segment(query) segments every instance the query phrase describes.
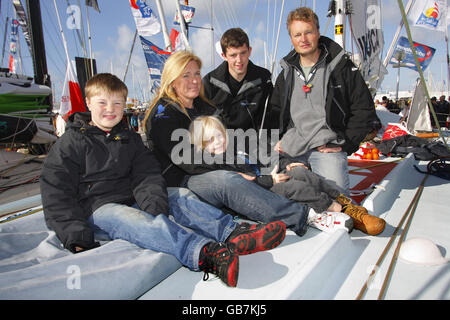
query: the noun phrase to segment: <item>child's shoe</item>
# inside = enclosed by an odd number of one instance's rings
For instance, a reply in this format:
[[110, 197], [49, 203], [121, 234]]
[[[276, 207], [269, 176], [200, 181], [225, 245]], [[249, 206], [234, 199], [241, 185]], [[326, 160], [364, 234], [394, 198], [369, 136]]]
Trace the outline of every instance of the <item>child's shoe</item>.
[[307, 224], [318, 229], [328, 233], [331, 233], [339, 229], [343, 229], [349, 232], [353, 229], [353, 220], [347, 215], [340, 212], [327, 212], [317, 213], [311, 208], [309, 214]]
[[236, 287], [238, 279], [239, 267], [239, 261], [238, 256], [234, 251], [234, 244], [230, 244], [211, 242], [204, 246], [201, 251], [199, 261], [199, 269], [205, 272], [203, 279], [205, 282], [209, 277], [209, 273], [215, 274], [227, 285], [231, 287]]
[[343, 212], [353, 218], [354, 222], [354, 228], [362, 231], [370, 235], [376, 235], [380, 233], [384, 230], [385, 226], [385, 220], [381, 218], [371, 215], [368, 212], [364, 207], [353, 204], [351, 199], [347, 197], [343, 194], [340, 194], [335, 200], [342, 205], [342, 212]]
[[235, 230], [231, 233], [226, 242], [236, 244], [235, 252], [240, 255], [244, 255], [272, 249], [276, 247], [284, 240], [286, 231], [286, 225], [280, 221], [276, 221], [265, 224], [256, 224], [242, 223], [237, 226]]

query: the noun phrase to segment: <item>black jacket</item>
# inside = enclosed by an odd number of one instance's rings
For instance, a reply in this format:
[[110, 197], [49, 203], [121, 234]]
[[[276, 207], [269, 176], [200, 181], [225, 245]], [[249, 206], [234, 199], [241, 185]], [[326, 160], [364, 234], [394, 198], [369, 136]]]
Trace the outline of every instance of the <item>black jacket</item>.
[[[255, 65], [249, 60], [247, 72], [240, 90], [235, 97], [233, 96], [230, 89], [229, 78], [228, 64], [225, 60], [221, 65], [203, 77], [203, 83], [206, 97], [220, 110], [220, 115], [225, 125], [229, 129], [236, 129], [240, 128], [244, 130], [252, 128], [258, 131], [260, 127], [267, 98], [271, 93], [273, 86], [271, 80], [271, 75], [268, 70]], [[274, 125], [269, 111], [266, 113], [264, 128], [269, 128]]]
[[[330, 128], [337, 133], [339, 137], [345, 139], [345, 143], [342, 147], [344, 151], [350, 154], [358, 150], [360, 144], [368, 134], [375, 130], [381, 129], [381, 123], [376, 114], [372, 97], [364, 80], [359, 71], [346, 54], [341, 59], [332, 71], [327, 87], [327, 94], [325, 107], [326, 113], [326, 121]], [[293, 61], [298, 61], [299, 56], [293, 49], [287, 56], [282, 59], [285, 63], [282, 64], [284, 70], [278, 75], [273, 93], [271, 99], [271, 105], [272, 113], [279, 113], [279, 127], [281, 136], [287, 131], [290, 120], [290, 100], [292, 93], [292, 87], [294, 72], [294, 65]], [[342, 49], [339, 45], [327, 37], [321, 36], [318, 44], [327, 47], [328, 54], [326, 58], [327, 65]]]
[[[210, 171], [210, 166], [203, 163], [197, 163], [192, 159], [195, 153], [193, 147], [190, 143], [189, 134], [189, 128], [191, 121], [190, 117], [184, 113], [180, 107], [175, 103], [165, 99], [160, 99], [151, 111], [146, 123], [146, 135], [150, 147], [155, 153], [162, 166], [162, 173], [169, 187], [180, 187], [186, 175], [192, 175], [204, 173]], [[213, 107], [199, 98], [194, 99], [194, 107], [198, 115], [213, 115], [218, 110]], [[175, 155], [180, 161], [173, 162]]]
[[44, 213], [47, 225], [54, 230], [66, 248], [73, 251], [76, 245], [88, 249], [96, 246], [93, 230], [88, 223], [88, 219], [95, 210], [106, 203], [120, 203], [130, 205], [136, 202], [142, 210], [155, 215], [160, 214], [168, 215], [169, 211], [166, 184], [161, 174], [160, 165], [153, 153], [145, 147], [140, 136], [134, 132], [129, 131], [122, 121], [112, 129], [109, 135], [97, 127], [89, 125], [90, 119], [90, 113], [75, 113], [69, 119], [66, 131], [57, 141], [48, 154], [41, 173], [40, 184]]

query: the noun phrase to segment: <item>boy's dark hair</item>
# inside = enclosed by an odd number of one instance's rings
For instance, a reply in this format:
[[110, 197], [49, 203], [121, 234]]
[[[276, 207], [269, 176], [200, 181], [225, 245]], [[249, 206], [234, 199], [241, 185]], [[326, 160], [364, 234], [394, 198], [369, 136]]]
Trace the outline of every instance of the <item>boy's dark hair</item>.
[[128, 93], [128, 89], [124, 82], [114, 75], [109, 73], [99, 73], [94, 76], [86, 82], [85, 91], [85, 95], [89, 100], [93, 96], [97, 95], [101, 92], [114, 93], [118, 93], [123, 95], [125, 100], [126, 100]]
[[227, 48], [232, 47], [240, 47], [244, 45], [245, 44], [249, 48], [250, 48], [249, 41], [249, 39], [246, 33], [240, 28], [231, 28], [226, 31], [222, 36], [220, 42], [223, 54], [227, 54], [226, 53]]

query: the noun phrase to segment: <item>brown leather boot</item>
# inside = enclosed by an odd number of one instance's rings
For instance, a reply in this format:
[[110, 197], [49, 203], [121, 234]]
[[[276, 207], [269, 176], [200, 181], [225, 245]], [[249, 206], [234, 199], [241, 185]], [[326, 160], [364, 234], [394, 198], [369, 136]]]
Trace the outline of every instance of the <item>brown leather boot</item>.
[[354, 222], [354, 228], [362, 231], [370, 235], [376, 235], [380, 233], [384, 230], [385, 226], [385, 220], [381, 218], [371, 215], [368, 212], [364, 207], [353, 204], [351, 199], [347, 197], [343, 194], [340, 194], [335, 200], [342, 205], [342, 212], [348, 215], [353, 218]]

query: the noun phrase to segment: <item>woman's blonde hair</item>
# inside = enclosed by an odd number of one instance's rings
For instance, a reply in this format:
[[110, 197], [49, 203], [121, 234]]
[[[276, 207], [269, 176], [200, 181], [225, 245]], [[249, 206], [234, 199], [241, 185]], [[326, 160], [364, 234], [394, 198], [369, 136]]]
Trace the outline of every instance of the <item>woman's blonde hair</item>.
[[226, 129], [224, 125], [221, 120], [214, 116], [200, 116], [194, 119], [191, 123], [189, 129], [191, 145], [192, 143], [199, 152], [205, 149], [207, 144], [211, 141], [211, 138], [215, 137], [218, 131], [221, 133], [226, 140], [226, 143], [228, 143], [228, 138]]
[[[144, 120], [144, 128], [151, 111], [155, 106], [160, 98], [165, 98], [178, 104], [182, 109], [187, 116], [187, 112], [172, 86], [172, 84], [178, 77], [182, 75], [188, 63], [195, 60], [200, 70], [202, 66], [201, 59], [189, 51], [185, 51], [181, 50], [174, 53], [166, 60], [162, 74], [160, 86], [158, 92], [151, 105], [146, 112]], [[203, 83], [201, 86], [199, 97], [209, 103], [204, 94]]]

